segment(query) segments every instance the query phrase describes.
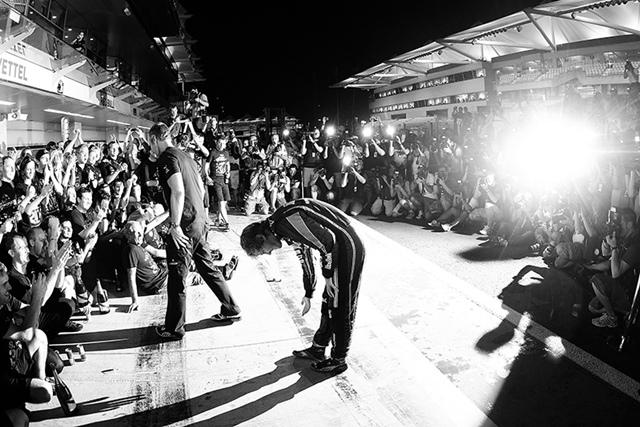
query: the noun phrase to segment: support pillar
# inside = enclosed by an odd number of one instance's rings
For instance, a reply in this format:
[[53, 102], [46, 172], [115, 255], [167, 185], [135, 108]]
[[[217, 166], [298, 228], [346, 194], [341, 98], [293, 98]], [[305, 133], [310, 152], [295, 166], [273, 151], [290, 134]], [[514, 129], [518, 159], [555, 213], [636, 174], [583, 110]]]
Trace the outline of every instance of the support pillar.
[[0, 120], [0, 152], [3, 156], [7, 154], [8, 142], [8, 131], [7, 127], [8, 121], [5, 117], [4, 119]]

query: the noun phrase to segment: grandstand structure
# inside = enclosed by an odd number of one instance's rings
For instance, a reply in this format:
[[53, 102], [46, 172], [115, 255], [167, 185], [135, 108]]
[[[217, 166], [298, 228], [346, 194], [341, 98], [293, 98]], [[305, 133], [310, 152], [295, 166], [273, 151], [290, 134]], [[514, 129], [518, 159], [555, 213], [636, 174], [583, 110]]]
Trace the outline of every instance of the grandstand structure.
[[613, 92], [623, 95], [628, 93], [631, 86], [638, 83], [638, 69], [640, 65], [640, 2], [621, 0], [607, 1], [562, 0], [542, 4], [431, 42], [352, 76], [334, 85], [335, 88], [358, 88], [370, 92], [370, 114], [379, 121], [411, 124], [429, 121], [433, 118], [445, 119], [450, 118], [455, 107], [466, 108], [471, 112], [481, 111], [493, 105], [500, 105], [501, 109], [507, 110], [520, 104], [523, 99], [542, 99], [548, 104], [561, 101], [569, 89], [584, 97]]
[[185, 31], [185, 22], [190, 16], [175, 0], [106, 0], [98, 2], [77, 0], [0, 0], [0, 151], [4, 152], [8, 146], [37, 146], [68, 139], [74, 129], [81, 129], [84, 141], [105, 142], [113, 134], [124, 140], [126, 128], [135, 126], [145, 129], [167, 112], [170, 104], [183, 98], [184, 84], [202, 80], [196, 57], [190, 52], [193, 41]]

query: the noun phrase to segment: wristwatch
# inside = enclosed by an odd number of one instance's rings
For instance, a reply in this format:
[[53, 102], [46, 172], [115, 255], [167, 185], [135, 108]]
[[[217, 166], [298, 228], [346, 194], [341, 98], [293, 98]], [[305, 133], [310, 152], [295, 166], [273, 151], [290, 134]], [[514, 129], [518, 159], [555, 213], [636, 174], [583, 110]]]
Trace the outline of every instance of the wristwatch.
[[179, 226], [179, 224], [177, 224], [173, 222], [172, 221], [169, 225], [170, 230], [171, 229], [180, 227]]

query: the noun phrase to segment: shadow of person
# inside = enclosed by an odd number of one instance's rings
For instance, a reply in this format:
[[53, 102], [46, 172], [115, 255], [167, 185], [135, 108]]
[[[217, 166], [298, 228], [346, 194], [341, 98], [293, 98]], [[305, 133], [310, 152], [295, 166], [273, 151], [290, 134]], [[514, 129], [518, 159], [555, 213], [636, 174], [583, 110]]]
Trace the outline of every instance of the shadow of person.
[[513, 339], [518, 322], [518, 313], [523, 313], [530, 310], [532, 305], [531, 296], [531, 290], [533, 286], [540, 285], [544, 279], [545, 272], [546, 268], [531, 266], [524, 267], [502, 291], [498, 297], [502, 300], [502, 308], [514, 310], [509, 312], [497, 327], [486, 333], [478, 340], [475, 346], [477, 350], [487, 353], [491, 353], [509, 342]]
[[[145, 398], [143, 395], [134, 395], [132, 396], [107, 400], [109, 397], [103, 397], [83, 402], [78, 402], [78, 406], [79, 410], [77, 415], [81, 415], [104, 412], [110, 411], [139, 401]], [[30, 421], [35, 422], [53, 419], [66, 419], [67, 417], [59, 406], [57, 408], [35, 411], [31, 411]]]
[[290, 356], [275, 362], [276, 367], [271, 371], [227, 387], [211, 391], [195, 397], [168, 405], [94, 423], [91, 426], [138, 425], [165, 425], [186, 420], [190, 418], [232, 402], [241, 397], [275, 383], [284, 378], [294, 374], [300, 375], [298, 380], [285, 388], [277, 390], [257, 400], [213, 417], [196, 425], [206, 426], [217, 425], [236, 425], [254, 418], [277, 406], [278, 404], [291, 399], [298, 393], [331, 377], [331, 376], [314, 372], [309, 369], [309, 362], [300, 360]]
[[512, 341], [519, 323], [519, 313], [528, 313], [533, 321], [546, 323], [547, 329], [536, 328], [535, 337], [530, 323], [523, 332], [523, 338], [515, 358], [504, 360], [505, 366], [499, 375], [504, 381], [498, 381], [499, 389], [487, 415], [489, 420], [480, 426], [508, 425], [529, 426], [554, 425], [576, 425], [585, 426], [608, 425], [625, 425], [625, 420], [638, 418], [640, 407], [634, 399], [616, 390], [605, 381], [565, 355], [566, 340], [575, 336], [573, 327], [562, 314], [566, 309], [553, 294], [571, 286], [568, 275], [557, 269], [533, 266], [526, 266], [515, 276], [513, 281], [503, 289], [501, 296], [503, 307], [512, 309], [497, 327], [483, 335], [476, 344], [477, 349], [486, 353], [491, 353]]
[[[70, 334], [66, 335], [59, 335], [52, 339], [50, 346], [55, 349], [71, 345], [82, 344], [87, 352], [98, 351], [121, 350], [156, 345], [168, 342], [161, 338], [156, 334], [154, 325], [134, 328]], [[187, 324], [185, 328], [187, 332], [216, 327], [231, 325], [234, 321], [222, 322], [216, 322], [209, 318], [203, 319], [196, 323]]]
[[[300, 361], [292, 357], [283, 360], [294, 359], [293, 364], [290, 365], [299, 376], [296, 382], [282, 389], [276, 390], [266, 396], [203, 421], [193, 424], [195, 426], [216, 426], [237, 425], [255, 418], [267, 412], [283, 402], [293, 399], [296, 394], [331, 377], [330, 375], [315, 372], [308, 368], [308, 362]], [[278, 368], [272, 372], [278, 378]], [[308, 369], [303, 369], [295, 364], [302, 365]], [[289, 368], [282, 371], [284, 373], [291, 369]]]
[[476, 349], [485, 353], [491, 353], [507, 343], [514, 337], [516, 327], [513, 323], [506, 319], [503, 319], [497, 327], [483, 335], [475, 345]]

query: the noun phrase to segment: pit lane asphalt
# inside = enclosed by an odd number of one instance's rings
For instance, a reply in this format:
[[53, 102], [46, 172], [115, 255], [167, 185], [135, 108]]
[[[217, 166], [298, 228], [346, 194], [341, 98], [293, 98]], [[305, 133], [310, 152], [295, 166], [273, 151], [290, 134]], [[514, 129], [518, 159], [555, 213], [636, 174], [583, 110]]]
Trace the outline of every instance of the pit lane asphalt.
[[[85, 346], [88, 360], [66, 368], [62, 374], [82, 406], [78, 416], [65, 418], [55, 401], [31, 407], [34, 425], [284, 425], [335, 426], [368, 425], [467, 426], [628, 425], [640, 416], [636, 381], [515, 310], [494, 297], [523, 265], [540, 262], [534, 258], [500, 261], [486, 259], [491, 250], [478, 250], [476, 236], [434, 233], [410, 224], [386, 224], [364, 217], [353, 223], [365, 244], [367, 253], [349, 362], [350, 370], [332, 379], [313, 374], [306, 364], [291, 359], [291, 350], [307, 344], [319, 322], [320, 282], [309, 314], [300, 316], [301, 268], [292, 248], [286, 246], [261, 260], [249, 259], [239, 248], [239, 236], [245, 225], [262, 217], [230, 216], [230, 232], [211, 232], [210, 243], [227, 255], [240, 255], [240, 266], [229, 285], [243, 308], [242, 322], [220, 327], [207, 320], [219, 305], [206, 285], [188, 288], [187, 336], [180, 342], [161, 343], [148, 325], [162, 323], [166, 294], [143, 297], [144, 303], [136, 314], [123, 313], [129, 301], [125, 293], [113, 295], [114, 313], [94, 317], [80, 333], [63, 335], [51, 345], [60, 349], [79, 343]], [[271, 262], [283, 281], [268, 282]]]
[[[588, 314], [577, 320], [567, 314], [550, 319], [548, 307], [538, 301], [527, 301], [528, 297], [504, 299], [502, 307], [510, 310], [515, 317], [505, 317], [505, 321], [493, 331], [489, 332], [476, 343], [476, 349], [489, 353], [496, 351], [505, 352], [505, 369], [497, 368], [494, 380], [488, 380], [485, 386], [493, 381], [502, 388], [494, 397], [478, 392], [482, 387], [469, 378], [457, 377], [461, 368], [445, 363], [436, 364], [444, 374], [451, 369], [455, 375], [449, 375], [459, 388], [498, 425], [633, 425], [629, 420], [636, 419], [639, 408], [640, 389], [637, 384], [640, 377], [637, 361], [640, 351], [637, 334], [623, 352], [616, 351], [620, 329], [596, 328], [592, 326]], [[460, 279], [462, 287], [471, 286], [484, 295], [475, 294], [477, 301], [483, 300], [486, 307], [493, 305], [503, 288], [511, 283], [514, 275], [526, 266], [545, 267], [540, 257], [526, 257], [512, 258], [509, 252], [496, 248], [484, 248], [479, 246], [484, 240], [480, 234], [464, 231], [460, 233], [436, 231], [415, 221], [395, 221], [380, 217], [360, 216], [358, 220], [423, 259], [427, 263], [438, 267]], [[601, 406], [603, 402], [611, 403], [612, 385], [626, 383], [626, 394], [634, 400], [615, 403], [606, 410]], [[566, 285], [567, 276], [553, 274], [548, 278], [551, 286]], [[421, 350], [426, 357], [435, 360], [431, 347], [427, 345]], [[514, 338], [512, 326], [519, 323], [517, 330], [524, 333]], [[562, 350], [554, 354], [554, 343], [559, 343]], [[597, 414], [608, 414], [603, 417], [592, 412], [591, 404], [598, 408]], [[508, 353], [512, 351], [518, 352], [511, 361]], [[474, 324], [470, 315], [465, 320]], [[411, 267], [395, 266], [399, 270]]]

